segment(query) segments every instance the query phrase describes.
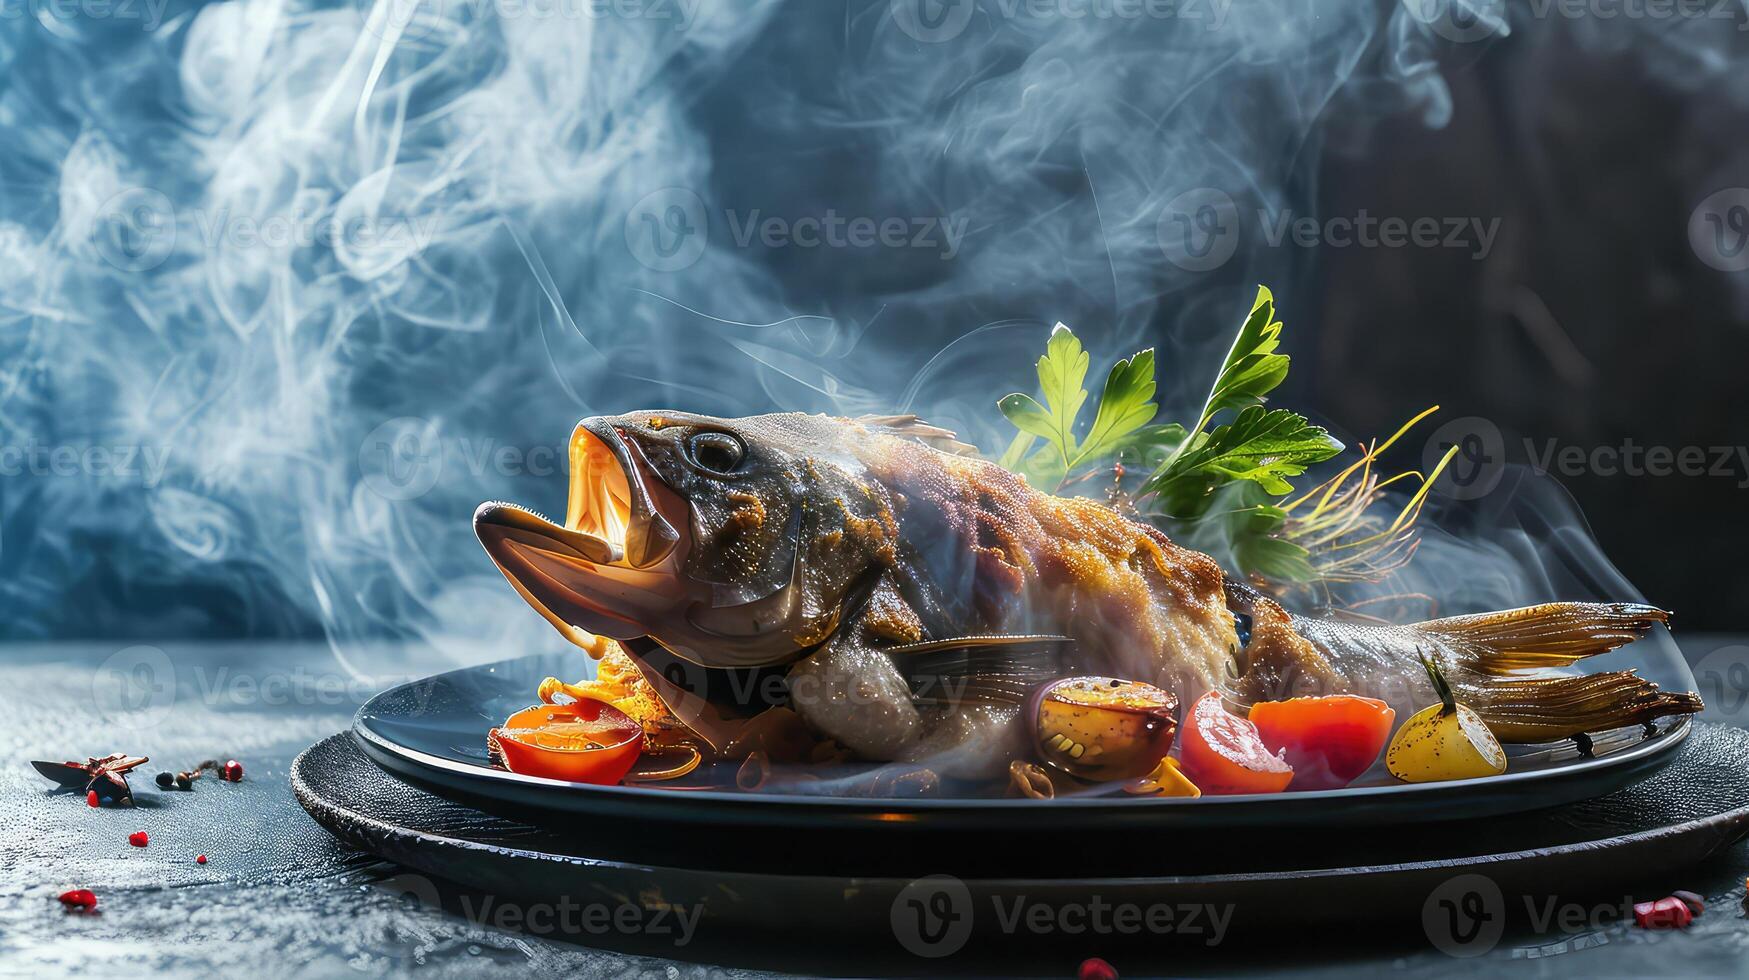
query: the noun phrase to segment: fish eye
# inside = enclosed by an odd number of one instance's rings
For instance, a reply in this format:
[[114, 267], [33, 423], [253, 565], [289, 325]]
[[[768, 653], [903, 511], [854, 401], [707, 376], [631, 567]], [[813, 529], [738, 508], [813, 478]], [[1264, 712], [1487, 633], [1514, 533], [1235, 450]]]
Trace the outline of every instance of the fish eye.
[[733, 472], [741, 463], [745, 455], [745, 448], [741, 440], [729, 433], [718, 431], [703, 431], [690, 436], [687, 441], [687, 449], [694, 463], [704, 470], [725, 475]]

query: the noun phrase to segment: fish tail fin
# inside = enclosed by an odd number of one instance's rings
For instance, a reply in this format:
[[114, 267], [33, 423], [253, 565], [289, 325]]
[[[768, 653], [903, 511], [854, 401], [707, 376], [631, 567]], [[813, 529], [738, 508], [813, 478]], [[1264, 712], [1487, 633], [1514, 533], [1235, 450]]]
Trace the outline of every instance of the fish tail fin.
[[1667, 611], [1645, 604], [1555, 602], [1511, 610], [1427, 621], [1414, 628], [1439, 640], [1463, 670], [1451, 680], [1501, 741], [1513, 743], [1542, 742], [1650, 722], [1658, 717], [1701, 712], [1703, 705], [1697, 693], [1664, 691], [1629, 670], [1573, 676], [1548, 674], [1524, 676], [1525, 672], [1566, 666], [1634, 641], [1670, 619]]

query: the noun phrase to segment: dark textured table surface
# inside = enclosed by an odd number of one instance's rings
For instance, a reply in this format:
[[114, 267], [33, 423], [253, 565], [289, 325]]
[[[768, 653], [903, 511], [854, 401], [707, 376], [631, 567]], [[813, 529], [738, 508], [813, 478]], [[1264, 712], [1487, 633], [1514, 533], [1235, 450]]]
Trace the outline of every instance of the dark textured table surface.
[[[344, 670], [324, 645], [234, 645], [119, 648], [114, 645], [19, 645], [0, 647], [1, 728], [10, 761], [0, 768], [0, 818], [5, 824], [0, 875], [0, 976], [135, 974], [297, 976], [412, 974], [435, 977], [540, 974], [657, 978], [754, 976], [755, 972], [690, 962], [682, 945], [671, 959], [621, 955], [503, 927], [410, 900], [394, 866], [345, 850], [311, 821], [292, 797], [286, 777], [291, 760], [310, 743], [343, 728], [373, 688]], [[1455, 960], [1431, 948], [1369, 948], [1363, 935], [1341, 956], [1285, 956], [1277, 966], [1306, 975], [1349, 975], [1357, 971], [1440, 976], [1502, 971], [1539, 976], [1741, 976], [1749, 969], [1749, 922], [1740, 913], [1749, 850], [1740, 844], [1728, 856], [1670, 883], [1707, 894], [1710, 909], [1685, 933], [1646, 932], [1607, 912], [1575, 927], [1509, 936], [1483, 958]], [[26, 761], [111, 752], [150, 755], [134, 779], [138, 807], [90, 809], [76, 793], [53, 793]], [[1684, 637], [1683, 644], [1714, 719], [1749, 722], [1749, 640], [1732, 637]], [[192, 792], [159, 792], [151, 779], [161, 769], [184, 769], [206, 758], [237, 758], [247, 769], [241, 784], [202, 778]], [[99, 894], [99, 915], [68, 915], [54, 897], [71, 887], [88, 887]], [[151, 835], [143, 850], [127, 843], [136, 829]], [[919, 960], [919, 974], [937, 972]]]

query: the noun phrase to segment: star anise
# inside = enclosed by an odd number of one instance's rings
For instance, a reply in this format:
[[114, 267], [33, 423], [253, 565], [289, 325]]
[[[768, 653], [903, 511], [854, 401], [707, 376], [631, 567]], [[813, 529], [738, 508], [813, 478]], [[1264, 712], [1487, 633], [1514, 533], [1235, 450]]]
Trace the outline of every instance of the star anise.
[[117, 805], [132, 805], [132, 795], [125, 774], [150, 760], [146, 757], [130, 756], [120, 753], [113, 753], [101, 758], [89, 757], [85, 763], [33, 761], [32, 765], [44, 776], [64, 787], [96, 793], [100, 802]]

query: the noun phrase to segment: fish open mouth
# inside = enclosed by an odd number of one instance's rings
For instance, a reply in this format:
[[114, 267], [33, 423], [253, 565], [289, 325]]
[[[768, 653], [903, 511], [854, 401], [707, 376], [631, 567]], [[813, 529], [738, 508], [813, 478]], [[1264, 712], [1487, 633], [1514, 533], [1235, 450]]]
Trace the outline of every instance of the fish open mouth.
[[574, 430], [570, 447], [571, 475], [565, 524], [560, 527], [533, 510], [497, 500], [480, 505], [474, 516], [475, 531], [489, 555], [521, 595], [568, 638], [590, 650], [598, 644], [578, 632], [627, 639], [647, 635], [662, 618], [673, 614], [688, 599], [680, 570], [687, 544], [675, 527], [687, 527], [688, 505], [653, 473], [640, 450], [604, 419], [587, 419]]

